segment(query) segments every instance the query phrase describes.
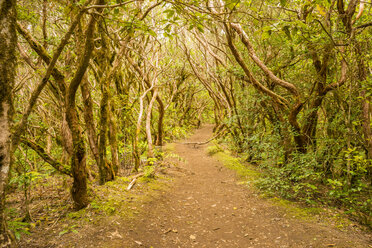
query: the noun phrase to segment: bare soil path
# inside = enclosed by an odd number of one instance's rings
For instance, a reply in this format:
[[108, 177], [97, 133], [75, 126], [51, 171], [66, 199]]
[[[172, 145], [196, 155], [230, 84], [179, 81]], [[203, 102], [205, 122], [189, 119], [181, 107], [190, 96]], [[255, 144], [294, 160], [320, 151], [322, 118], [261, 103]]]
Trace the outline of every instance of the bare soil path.
[[[344, 248], [348, 247], [359, 248], [371, 248], [371, 235], [363, 232], [356, 228], [350, 228], [342, 231], [330, 225], [314, 220], [301, 220], [293, 216], [285, 208], [276, 205], [271, 201], [258, 196], [254, 190], [244, 185], [239, 185], [239, 180], [233, 171], [227, 169], [216, 159], [207, 155], [205, 149], [207, 145], [195, 147], [184, 143], [176, 143], [175, 152], [186, 160], [177, 166], [170, 168], [165, 172], [174, 179], [167, 190], [161, 189], [158, 194], [144, 204], [138, 214], [130, 218], [123, 218], [119, 216], [103, 219], [98, 223], [82, 226], [76, 234], [70, 233], [66, 235], [58, 236], [56, 231], [50, 230], [43, 235], [39, 236], [40, 242], [36, 242], [35, 238], [21, 247], [68, 247], [83, 248], [87, 247], [108, 248], [174, 248], [204, 247], [209, 248], [225, 247], [246, 248], [254, 247], [267, 248], [312, 248], [333, 247]], [[194, 133], [186, 142], [202, 142], [208, 140], [212, 134], [212, 126], [205, 126]]]
[[[291, 247], [299, 248], [304, 247], [347, 247], [364, 248], [371, 247], [368, 238], [360, 232], [344, 232], [332, 227], [293, 218], [286, 211], [266, 200], [259, 197], [246, 186], [237, 185], [237, 178], [233, 172], [225, 168], [215, 159], [206, 155], [205, 146], [195, 148], [191, 145], [179, 143], [176, 147], [176, 153], [185, 158], [186, 162], [180, 165], [186, 173], [176, 179], [170, 191], [161, 198], [157, 199], [145, 206], [145, 211], [129, 225], [128, 230], [120, 234], [123, 238], [113, 239], [107, 247], [152, 247], [156, 248], [185, 247], [278, 247], [282, 248]], [[199, 129], [187, 142], [199, 142], [207, 140], [212, 134], [210, 125]]]

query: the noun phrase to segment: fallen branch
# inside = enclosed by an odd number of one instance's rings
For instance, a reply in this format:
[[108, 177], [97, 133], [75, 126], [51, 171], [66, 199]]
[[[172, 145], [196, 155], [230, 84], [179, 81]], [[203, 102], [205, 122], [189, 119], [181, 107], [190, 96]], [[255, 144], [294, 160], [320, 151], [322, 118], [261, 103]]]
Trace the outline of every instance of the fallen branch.
[[45, 150], [42, 146], [31, 140], [24, 138], [26, 137], [21, 137], [21, 142], [36, 152], [43, 160], [49, 164], [55, 169], [61, 173], [62, 173], [71, 177], [72, 175], [71, 168], [67, 165], [66, 165], [55, 159], [48, 153]]
[[138, 178], [144, 175], [144, 173], [140, 173], [136, 175], [135, 175], [130, 183], [127, 188], [127, 190], [131, 190], [134, 185], [135, 185], [137, 178]]
[[198, 145], [203, 145], [208, 143], [217, 138], [227, 130], [223, 129], [222, 130], [210, 139], [206, 141], [202, 142], [185, 142], [180, 144], [182, 144], [191, 145], [189, 144], [194, 145], [194, 147]]

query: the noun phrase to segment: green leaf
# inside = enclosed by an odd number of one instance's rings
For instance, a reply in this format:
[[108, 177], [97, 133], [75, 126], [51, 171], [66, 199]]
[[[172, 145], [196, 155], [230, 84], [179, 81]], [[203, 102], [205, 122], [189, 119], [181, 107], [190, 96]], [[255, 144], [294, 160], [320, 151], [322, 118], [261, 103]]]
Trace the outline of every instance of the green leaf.
[[59, 231], [59, 236], [63, 236], [62, 235], [67, 233], [68, 232], [70, 231], [67, 229], [64, 230], [60, 232]]
[[270, 36], [269, 32], [263, 32], [261, 36], [262, 41], [263, 40], [267, 40]]
[[200, 23], [199, 25], [198, 23], [197, 28], [201, 33], [204, 33], [204, 29], [202, 25]]
[[76, 3], [76, 5], [81, 6], [83, 6], [86, 2], [86, 0], [80, 0], [80, 1]]
[[21, 236], [20, 232], [16, 231], [14, 234], [17, 240], [20, 240]]
[[157, 36], [156, 32], [150, 29], [148, 31], [151, 36], [156, 37], [157, 37]]
[[170, 10], [167, 14], [167, 18], [169, 19], [174, 15], [175, 11], [174, 10]]
[[289, 26], [284, 26], [282, 29], [285, 33], [289, 40], [292, 40], [291, 34], [289, 28]]
[[261, 29], [264, 31], [269, 31], [273, 29], [269, 26], [265, 26]]

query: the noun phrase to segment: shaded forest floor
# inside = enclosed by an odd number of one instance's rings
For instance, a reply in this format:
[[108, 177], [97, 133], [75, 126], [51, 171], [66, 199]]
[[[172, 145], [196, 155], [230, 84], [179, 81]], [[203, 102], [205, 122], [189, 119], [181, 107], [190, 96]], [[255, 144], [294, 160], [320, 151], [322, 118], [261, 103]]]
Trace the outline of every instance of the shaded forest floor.
[[[31, 230], [31, 234], [23, 237], [21, 243], [22, 247], [152, 247], [157, 248], [180, 247], [278, 247], [282, 248], [291, 247], [299, 248], [304, 247], [349, 247], [362, 248], [371, 247], [371, 235], [360, 230], [354, 223], [344, 221], [340, 229], [339, 222], [323, 217], [322, 213], [308, 215], [308, 212], [300, 213], [296, 208], [272, 199], [265, 199], [254, 189], [243, 184], [235, 172], [227, 168], [214, 156], [208, 156], [206, 150], [207, 145], [195, 145], [184, 143], [178, 143], [171, 146], [174, 154], [167, 159], [171, 162], [166, 166], [162, 167], [156, 180], [140, 180], [130, 192], [124, 190], [129, 181], [119, 178], [118, 182], [103, 186], [95, 192], [95, 199], [88, 209], [74, 213], [70, 212], [53, 220], [47, 225], [40, 225]], [[203, 142], [212, 136], [212, 126], [206, 126], [196, 131], [186, 142]], [[112, 188], [117, 189], [116, 193], [111, 191]]]

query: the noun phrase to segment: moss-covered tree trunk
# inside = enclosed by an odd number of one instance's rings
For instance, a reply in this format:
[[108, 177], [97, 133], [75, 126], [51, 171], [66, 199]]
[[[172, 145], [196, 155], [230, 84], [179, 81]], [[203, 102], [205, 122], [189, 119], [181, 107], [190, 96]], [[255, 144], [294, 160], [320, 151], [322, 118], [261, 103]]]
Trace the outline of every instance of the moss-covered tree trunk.
[[110, 181], [114, 179], [114, 173], [110, 164], [108, 163], [106, 150], [107, 146], [108, 121], [109, 103], [108, 80], [101, 80], [103, 81], [101, 86], [102, 96], [100, 104], [100, 123], [99, 140], [99, 144], [98, 148], [99, 152], [99, 166], [98, 166], [100, 174], [100, 184], [104, 184], [105, 182]]
[[146, 126], [145, 124], [146, 130], [146, 134], [148, 146], [148, 152], [147, 157], [149, 158], [153, 158], [154, 156], [153, 143], [151, 131], [151, 115], [153, 107], [154, 102], [157, 96], [157, 90], [155, 90], [150, 102], [149, 101], [146, 117]]
[[119, 154], [117, 138], [117, 119], [114, 112], [114, 108], [113, 104], [110, 104], [110, 107], [111, 111], [109, 111], [109, 129], [108, 136], [111, 148], [112, 164], [112, 168], [116, 176], [118, 173], [120, 164], [119, 159]]
[[81, 85], [81, 90], [83, 99], [84, 107], [84, 117], [86, 130], [88, 138], [89, 145], [94, 158], [96, 160], [97, 166], [99, 162], [98, 141], [97, 143], [96, 129], [94, 121], [93, 108], [93, 103], [92, 98], [90, 92], [88, 79], [85, 77]]
[[17, 42], [16, 29], [16, 12], [15, 8], [16, 2], [15, 0], [0, 0], [0, 247], [15, 247], [16, 243], [10, 234], [7, 229], [5, 211], [5, 206], [6, 186], [8, 182], [11, 161], [10, 146], [10, 114], [12, 106], [12, 99], [11, 94], [14, 83], [16, 62], [15, 50]]
[[[98, 16], [91, 16], [85, 33], [85, 41], [83, 51], [79, 57], [77, 69], [67, 91], [66, 102], [66, 111], [67, 121], [72, 133], [73, 147], [73, 153], [71, 161], [71, 167], [74, 181], [71, 189], [71, 193], [74, 203], [76, 209], [80, 209], [85, 207], [88, 205], [89, 201], [87, 193], [86, 157], [85, 142], [79, 122], [75, 99], [77, 91], [82, 81], [89, 64], [90, 59], [94, 48], [93, 40], [97, 17]], [[103, 0], [98, 0], [94, 2], [97, 5], [102, 5], [106, 2]]]
[[158, 96], [157, 95], [156, 100], [158, 104], [159, 117], [158, 122], [157, 138], [155, 143], [157, 147], [158, 146], [162, 146], [163, 144], [163, 122], [165, 113], [164, 106], [164, 105], [160, 97]]

